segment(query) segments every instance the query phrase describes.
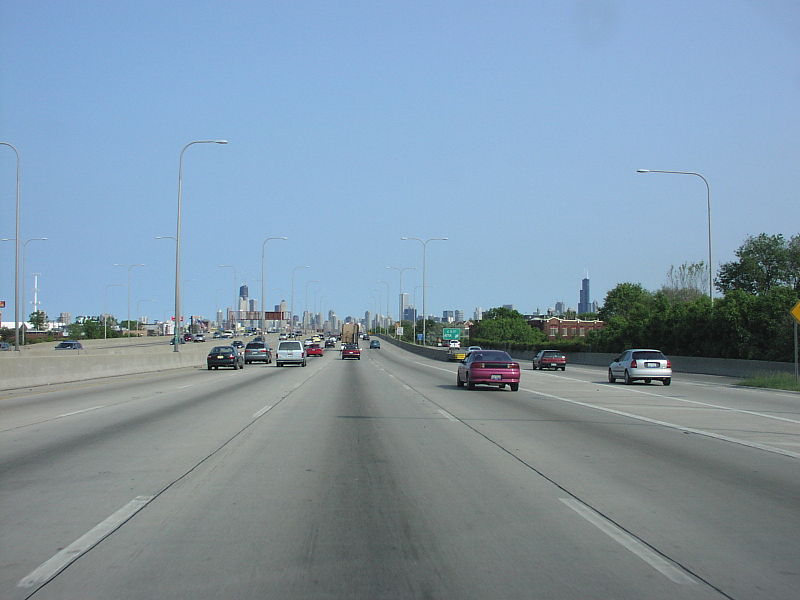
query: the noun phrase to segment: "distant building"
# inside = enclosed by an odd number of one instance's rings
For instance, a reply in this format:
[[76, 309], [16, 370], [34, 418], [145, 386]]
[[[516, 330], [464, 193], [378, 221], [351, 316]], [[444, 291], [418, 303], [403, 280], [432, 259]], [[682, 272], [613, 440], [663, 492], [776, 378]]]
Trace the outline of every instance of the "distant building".
[[475, 321], [479, 321], [483, 319], [483, 311], [482, 307], [476, 307], [474, 310], [473, 316], [473, 320]]
[[581, 314], [593, 312], [590, 300], [590, 279], [587, 277], [582, 280], [582, 284], [580, 292], [577, 313]]
[[502, 309], [503, 308], [511, 310], [515, 310], [515, 306], [512, 304], [506, 304], [502, 305]]
[[416, 309], [412, 306], [407, 306], [409, 307], [404, 308], [403, 315], [403, 320], [406, 320], [414, 322], [418, 321], [417, 320], [417, 313]]
[[557, 315], [564, 315], [566, 311], [566, 304], [562, 301], [558, 301], [560, 302], [556, 302], [554, 311], [556, 316]]
[[566, 319], [553, 316], [551, 317], [535, 318], [529, 321], [529, 325], [537, 328], [544, 332], [550, 340], [554, 340], [558, 338], [584, 338], [590, 331], [602, 329], [605, 324], [603, 321], [596, 320]]
[[449, 310], [445, 310], [442, 314], [442, 322], [447, 323], [451, 323], [455, 321], [455, 311]]
[[460, 323], [465, 321], [464, 315], [464, 311], [462, 310], [455, 310], [454, 312], [454, 316], [455, 322]]

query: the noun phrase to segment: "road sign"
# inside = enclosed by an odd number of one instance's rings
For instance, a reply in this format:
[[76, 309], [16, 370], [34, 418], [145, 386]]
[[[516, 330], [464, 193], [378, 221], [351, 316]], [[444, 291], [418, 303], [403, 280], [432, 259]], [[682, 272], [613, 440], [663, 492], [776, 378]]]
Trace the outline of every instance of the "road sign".
[[790, 311], [790, 313], [799, 324], [800, 322], [800, 301], [798, 301]]
[[398, 326], [397, 328], [396, 326], [396, 335], [398, 336], [402, 336], [404, 332], [404, 328], [402, 326]]
[[442, 339], [445, 340], [459, 340], [461, 333], [461, 328], [443, 328]]
[[416, 337], [418, 341], [422, 341], [423, 339], [423, 335], [422, 333], [418, 333]]

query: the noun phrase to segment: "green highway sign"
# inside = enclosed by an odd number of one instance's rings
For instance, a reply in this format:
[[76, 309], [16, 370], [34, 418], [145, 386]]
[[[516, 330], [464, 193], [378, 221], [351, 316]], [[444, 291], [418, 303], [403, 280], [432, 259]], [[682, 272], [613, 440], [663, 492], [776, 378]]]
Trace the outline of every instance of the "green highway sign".
[[459, 340], [461, 335], [461, 328], [443, 328], [442, 339], [447, 340]]

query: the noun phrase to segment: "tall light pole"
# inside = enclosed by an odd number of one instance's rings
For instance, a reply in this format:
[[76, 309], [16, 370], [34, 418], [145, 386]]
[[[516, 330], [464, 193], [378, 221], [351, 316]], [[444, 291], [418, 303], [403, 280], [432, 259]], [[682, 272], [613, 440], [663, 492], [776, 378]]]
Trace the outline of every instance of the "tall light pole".
[[637, 169], [637, 173], [659, 173], [685, 175], [689, 175], [698, 177], [703, 180], [707, 189], [707, 204], [708, 226], [708, 261], [709, 297], [712, 302], [713, 309], [713, 289], [712, 258], [712, 241], [711, 218], [711, 200], [710, 185], [704, 176], [696, 172], [673, 171], [663, 170]]
[[235, 324], [236, 320], [233, 316], [233, 311], [236, 311], [239, 297], [236, 288], [238, 280], [236, 267], [232, 265], [216, 265], [220, 268], [231, 268], [233, 271], [233, 284], [235, 295], [235, 300], [232, 306], [231, 312], [229, 320], [229, 325], [231, 330], [235, 330]]
[[18, 150], [13, 144], [6, 142], [0, 142], [0, 145], [9, 147], [13, 150], [16, 156], [16, 186], [15, 231], [15, 335], [15, 351], [20, 352], [20, 331], [19, 310], [20, 298], [19, 287], [20, 275], [19, 271], [20, 265], [20, 158]]
[[403, 285], [402, 280], [403, 276], [403, 272], [407, 270], [416, 270], [416, 267], [392, 267], [388, 266], [384, 268], [391, 270], [395, 270], [399, 272], [399, 284], [398, 307], [398, 321], [402, 326], [403, 314]]
[[422, 318], [423, 322], [423, 345], [426, 345], [426, 290], [427, 286], [426, 281], [426, 248], [428, 243], [432, 241], [446, 241], [450, 238], [445, 237], [443, 238], [429, 238], [425, 240], [414, 237], [401, 237], [401, 240], [414, 240], [420, 242], [423, 248], [423, 279], [422, 283], [423, 293], [423, 314]]
[[182, 175], [183, 155], [187, 148], [195, 144], [207, 143], [228, 144], [228, 140], [197, 140], [188, 143], [182, 149], [179, 156], [178, 190], [177, 213], [177, 220], [175, 242], [176, 257], [175, 262], [175, 314], [174, 343], [173, 352], [179, 352], [179, 340], [181, 311], [180, 280], [181, 237], [182, 219]]
[[[383, 323], [387, 323], [389, 319], [389, 305], [390, 297], [389, 299], [390, 292], [390, 288], [389, 283], [383, 280], [378, 280], [377, 283], [383, 283], [386, 287], [386, 306], [387, 310], [386, 319]], [[385, 326], [385, 332], [388, 336], [388, 330]]]
[[104, 334], [104, 339], [107, 339], [107, 295], [109, 287], [125, 287], [125, 284], [106, 284], [104, 293], [103, 312]]
[[296, 266], [292, 269], [291, 282], [291, 294], [290, 315], [289, 319], [290, 329], [293, 333], [294, 329], [294, 325], [293, 321], [294, 313], [294, 308], [295, 272], [299, 269], [303, 269], [312, 268], [308, 265], [303, 266]]
[[128, 332], [128, 337], [131, 337], [131, 318], [130, 320], [131, 312], [131, 272], [134, 267], [142, 267], [146, 265], [142, 264], [114, 264], [113, 266], [123, 267], [127, 267], [128, 271], [128, 286], [127, 310]]
[[[46, 241], [49, 239], [45, 237], [43, 238], [29, 238], [22, 243], [22, 261], [21, 278], [23, 282], [22, 289], [22, 298], [21, 302], [23, 310], [23, 323], [27, 321], [24, 311], [26, 304], [25, 282], [26, 268], [26, 248], [28, 243], [32, 241]], [[25, 345], [25, 334], [24, 328], [20, 336], [22, 345]], [[0, 241], [15, 241], [15, 238], [2, 238]]]
[[268, 237], [264, 239], [262, 243], [261, 266], [261, 312], [262, 316], [260, 323], [262, 335], [265, 333], [265, 321], [264, 314], [266, 310], [265, 295], [265, 274], [264, 270], [265, 262], [265, 247], [267, 242], [271, 240], [286, 240], [289, 238], [285, 236], [280, 236], [278, 237]]
[[310, 280], [305, 283], [304, 306], [304, 310], [303, 329], [305, 333], [306, 327], [305, 328], [306, 321], [306, 317], [308, 317], [308, 293], [309, 285], [315, 283], [320, 283], [319, 280]]

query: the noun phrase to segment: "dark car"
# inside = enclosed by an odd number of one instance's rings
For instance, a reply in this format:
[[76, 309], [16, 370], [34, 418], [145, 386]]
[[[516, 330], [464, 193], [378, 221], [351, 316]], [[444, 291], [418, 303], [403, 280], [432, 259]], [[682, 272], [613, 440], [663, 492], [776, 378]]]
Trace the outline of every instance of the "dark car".
[[244, 348], [244, 343], [240, 340], [235, 340], [230, 344], [234, 347], [238, 349], [240, 349]]
[[11, 349], [11, 345], [7, 342], [0, 342], [0, 351], [10, 351]]
[[232, 346], [216, 346], [212, 348], [207, 357], [207, 366], [208, 370], [217, 369], [221, 366], [227, 367], [231, 367], [235, 370], [244, 368], [244, 358], [242, 353], [236, 348]]
[[79, 350], [83, 349], [82, 344], [77, 341], [72, 340], [68, 341], [64, 341], [55, 346], [54, 350]]
[[533, 370], [539, 369], [542, 370], [546, 368], [565, 371], [566, 363], [567, 362], [565, 354], [558, 350], [541, 350], [536, 354], [532, 360], [532, 366]]
[[[185, 344], [186, 342], [186, 340], [182, 337], [178, 337], [178, 343], [181, 344]], [[169, 342], [171, 345], [175, 345], [175, 337], [172, 337]]]
[[370, 343], [369, 348], [372, 349], [379, 349], [381, 348], [380, 341], [376, 339], [377, 340], [371, 340]]
[[324, 348], [335, 348], [335, 340], [331, 339], [327, 339], [324, 343]]
[[457, 386], [462, 387], [466, 384], [468, 389], [473, 390], [476, 385], [489, 385], [504, 388], [507, 384], [512, 391], [518, 391], [520, 378], [520, 366], [506, 351], [491, 350], [471, 351], [458, 369], [457, 380]]
[[249, 364], [253, 362], [263, 362], [270, 365], [272, 361], [272, 351], [266, 343], [259, 341], [252, 341], [245, 346], [244, 353], [244, 359], [246, 364]]
[[356, 344], [345, 344], [341, 352], [341, 359], [356, 359], [360, 360], [361, 354], [359, 346]]

